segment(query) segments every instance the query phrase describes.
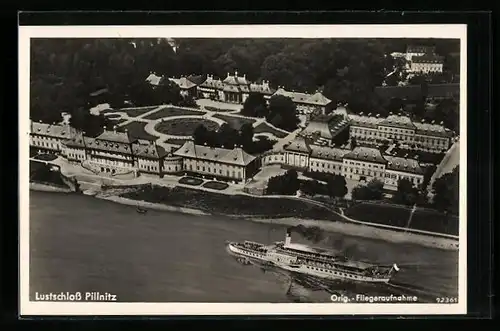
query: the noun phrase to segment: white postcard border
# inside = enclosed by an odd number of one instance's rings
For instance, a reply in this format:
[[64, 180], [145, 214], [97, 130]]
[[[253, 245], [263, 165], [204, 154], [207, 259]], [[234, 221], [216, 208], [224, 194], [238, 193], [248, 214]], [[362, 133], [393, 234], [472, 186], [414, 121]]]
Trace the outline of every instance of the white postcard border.
[[[341, 315], [346, 314], [407, 315], [463, 314], [467, 312], [467, 144], [467, 26], [462, 24], [448, 25], [252, 25], [170, 26], [19, 26], [19, 189], [20, 237], [19, 241], [20, 273], [20, 315], [193, 315]], [[460, 217], [459, 236], [459, 296], [457, 304], [351, 304], [319, 303], [315, 304], [295, 303], [120, 303], [29, 302], [29, 171], [29, 128], [30, 38], [131, 38], [165, 37], [178, 38], [371, 38], [455, 38], [461, 40], [460, 69]]]

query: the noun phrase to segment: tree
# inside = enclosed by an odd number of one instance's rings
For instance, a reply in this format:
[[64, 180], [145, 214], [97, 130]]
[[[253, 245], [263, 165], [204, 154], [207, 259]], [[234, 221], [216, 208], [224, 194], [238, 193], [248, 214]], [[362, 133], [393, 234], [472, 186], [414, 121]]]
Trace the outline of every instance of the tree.
[[294, 103], [290, 98], [280, 95], [276, 95], [271, 98], [269, 104], [269, 112], [266, 118], [268, 122], [269, 122], [275, 126], [288, 131], [292, 131], [296, 129], [299, 122], [297, 115], [296, 105]]
[[340, 198], [344, 197], [347, 193], [348, 191], [346, 182], [344, 177], [340, 175], [333, 175], [327, 180], [328, 192], [331, 197], [336, 197]]
[[263, 95], [259, 93], [250, 93], [248, 97], [246, 99], [244, 103], [243, 107], [241, 111], [242, 115], [254, 117], [264, 117], [262, 116], [266, 114], [265, 113], [262, 109], [263, 108], [267, 108], [266, 105], [266, 100], [265, 100]]
[[300, 182], [298, 178], [298, 175], [296, 171], [292, 169], [293, 170], [288, 170], [285, 174], [276, 176], [270, 178], [267, 185], [266, 194], [271, 194], [294, 195], [300, 187]]
[[240, 136], [238, 131], [226, 123], [223, 123], [219, 129], [216, 133], [216, 137], [217, 145], [229, 149], [231, 149], [238, 145], [239, 145], [240, 140]]
[[459, 166], [456, 166], [451, 173], [447, 173], [440, 177], [436, 179], [433, 185], [434, 194], [433, 203], [436, 209], [458, 215], [459, 209], [460, 200], [459, 187]]
[[351, 150], [352, 149], [353, 149], [357, 147], [357, 141], [355, 137], [353, 135], [350, 139]]
[[414, 205], [416, 203], [419, 196], [419, 190], [415, 187], [413, 185], [408, 179], [399, 179], [397, 190], [393, 196], [393, 201], [398, 204], [410, 205]]
[[359, 185], [353, 188], [351, 195], [354, 200], [380, 200], [383, 196], [383, 192], [384, 183], [377, 179], [373, 179], [366, 185]]
[[208, 134], [207, 129], [203, 124], [199, 124], [195, 129], [193, 133], [193, 139], [195, 144], [200, 145], [207, 143]]
[[249, 147], [253, 144], [253, 140], [254, 132], [253, 125], [250, 123], [247, 123], [243, 124], [240, 130], [240, 143], [244, 148], [248, 148]]

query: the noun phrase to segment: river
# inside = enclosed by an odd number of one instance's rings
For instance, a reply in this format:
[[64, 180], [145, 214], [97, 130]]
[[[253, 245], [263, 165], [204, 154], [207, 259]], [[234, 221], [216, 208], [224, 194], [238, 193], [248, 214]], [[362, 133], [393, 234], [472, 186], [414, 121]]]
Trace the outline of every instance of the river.
[[[198, 216], [151, 210], [145, 215], [136, 213], [135, 208], [83, 195], [30, 191], [30, 296], [32, 301], [36, 292], [96, 291], [115, 294], [120, 302], [290, 302], [295, 301], [318, 302], [328, 302], [330, 297], [328, 292], [293, 283], [290, 287], [289, 276], [274, 272], [266, 272], [255, 266], [243, 266], [226, 253], [225, 240], [265, 242], [283, 240], [285, 231], [283, 226], [219, 217]], [[395, 276], [395, 281], [414, 285], [423, 288], [429, 293], [458, 296], [458, 252], [433, 249], [411, 244], [400, 244], [329, 233], [327, 238], [317, 245], [326, 246], [341, 241], [356, 258], [387, 264], [398, 263], [402, 270]], [[388, 289], [355, 287], [338, 284], [335, 292], [360, 291], [364, 294], [377, 294]], [[297, 234], [292, 234], [293, 241], [308, 243]]]

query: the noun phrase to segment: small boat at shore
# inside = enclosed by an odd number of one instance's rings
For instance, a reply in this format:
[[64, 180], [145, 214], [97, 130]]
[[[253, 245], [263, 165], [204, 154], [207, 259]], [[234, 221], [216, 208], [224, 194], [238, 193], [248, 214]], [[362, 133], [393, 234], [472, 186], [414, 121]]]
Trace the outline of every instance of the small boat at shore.
[[138, 207], [137, 205], [136, 212], [140, 214], [145, 214], [147, 213], [147, 209], [143, 208], [142, 209], [139, 205]]

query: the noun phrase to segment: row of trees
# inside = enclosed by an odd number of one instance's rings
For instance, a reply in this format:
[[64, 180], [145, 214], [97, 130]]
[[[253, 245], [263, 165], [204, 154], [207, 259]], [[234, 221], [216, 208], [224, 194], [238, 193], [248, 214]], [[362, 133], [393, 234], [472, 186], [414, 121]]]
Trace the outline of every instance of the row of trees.
[[[415, 205], [427, 205], [441, 211], [455, 215], [458, 215], [459, 209], [459, 168], [458, 166], [450, 173], [448, 173], [436, 179], [433, 185], [434, 196], [431, 203], [428, 201], [427, 191], [415, 186], [407, 179], [403, 179], [399, 180], [397, 189], [392, 195], [392, 203], [401, 204], [410, 206]], [[365, 185], [359, 185], [354, 188], [351, 193], [353, 200], [381, 200], [384, 196], [384, 183], [377, 179], [373, 179]]]
[[205, 145], [213, 147], [218, 147], [230, 149], [239, 146], [248, 153], [253, 154], [258, 154], [271, 149], [275, 142], [266, 138], [266, 137], [254, 141], [254, 132], [252, 124], [246, 123], [241, 126], [240, 131], [227, 124], [223, 124], [218, 130], [209, 130], [201, 123], [193, 132], [193, 139], [196, 144], [201, 145]]
[[298, 190], [307, 195], [324, 195], [336, 198], [344, 197], [347, 193], [346, 181], [344, 177], [340, 175], [328, 174], [321, 174], [316, 177], [321, 179], [319, 180], [300, 180], [296, 171], [294, 170], [288, 170], [285, 174], [276, 176], [270, 178], [267, 185], [266, 194], [295, 195]]
[[277, 127], [288, 131], [292, 131], [296, 129], [299, 122], [296, 106], [290, 98], [280, 95], [272, 96], [269, 101], [269, 106], [267, 103], [262, 94], [255, 93], [251, 93], [245, 101], [241, 111], [242, 115], [253, 117], [258, 117], [262, 118], [265, 117], [267, 121]]

